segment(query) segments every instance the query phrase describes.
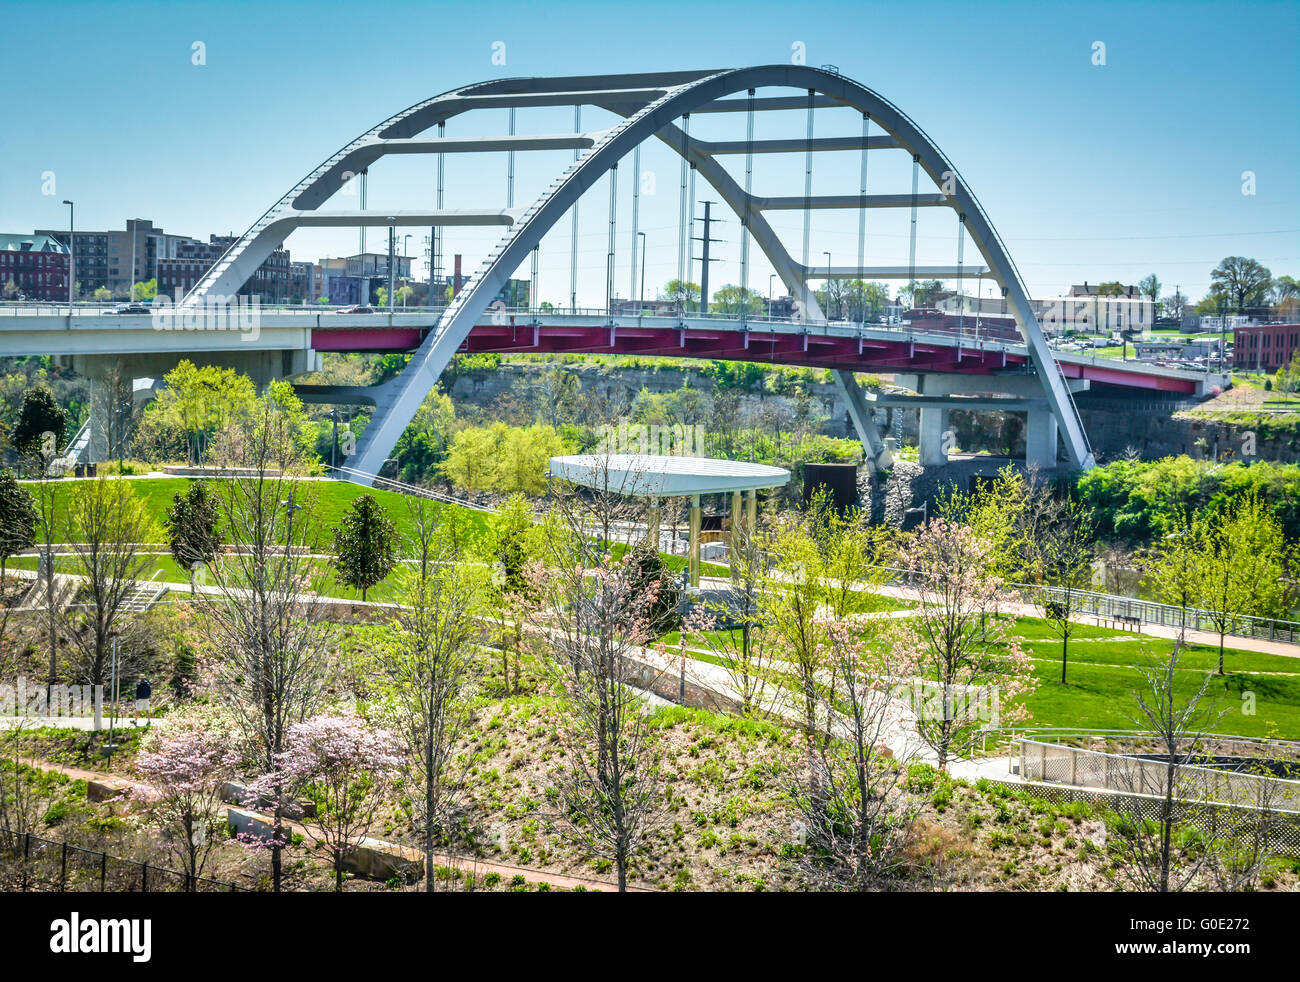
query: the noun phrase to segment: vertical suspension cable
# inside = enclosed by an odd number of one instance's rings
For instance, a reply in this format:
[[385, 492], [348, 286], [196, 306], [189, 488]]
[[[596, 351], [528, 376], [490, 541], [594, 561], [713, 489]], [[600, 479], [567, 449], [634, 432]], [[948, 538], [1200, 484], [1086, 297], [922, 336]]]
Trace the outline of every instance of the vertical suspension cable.
[[[576, 312], [576, 280], [579, 213], [579, 203], [576, 199], [572, 209], [570, 272], [570, 289], [571, 311]], [[574, 134], [581, 134], [581, 106], [574, 106]], [[573, 157], [574, 163], [578, 161], [580, 153], [579, 149], [575, 148]]]
[[814, 110], [815, 90], [809, 89], [807, 93], [807, 140], [805, 156], [804, 209], [802, 251], [802, 264], [807, 270], [810, 260], [810, 229], [812, 178], [812, 142], [814, 134]]
[[909, 277], [908, 281], [911, 306], [916, 308], [915, 285], [915, 265], [917, 222], [918, 185], [919, 173], [919, 156], [914, 153], [913, 158], [912, 187], [911, 194], [911, 213], [909, 255]]
[[[515, 152], [512, 148], [507, 155], [508, 164], [507, 181], [507, 208], [513, 208], [514, 202], [515, 162]], [[508, 134], [513, 137], [516, 132], [516, 108], [512, 106], [509, 110]]]
[[868, 151], [867, 142], [869, 134], [870, 114], [865, 111], [862, 116], [862, 129], [863, 145], [861, 151], [860, 178], [860, 195], [857, 264], [857, 274], [854, 281], [858, 284], [855, 298], [858, 305], [862, 321], [865, 322], [865, 285], [862, 279], [865, 262], [866, 198], [868, 175]]
[[637, 268], [639, 244], [638, 238], [639, 226], [639, 194], [641, 169], [640, 168], [640, 145], [634, 150], [633, 165], [632, 220], [631, 237], [631, 275], [629, 293], [629, 299], [635, 299], [637, 295]]
[[[689, 181], [687, 202], [689, 210], [688, 233], [687, 275], [686, 282], [690, 282], [693, 269], [693, 249], [695, 218], [695, 206], [696, 193], [695, 189], [696, 167], [692, 161], [689, 166]], [[685, 312], [687, 298], [683, 298], [683, 312]]]
[[687, 281], [687, 250], [690, 246], [687, 236], [688, 213], [687, 206], [687, 186], [689, 139], [689, 113], [682, 117], [682, 128], [685, 140], [687, 153], [683, 153], [680, 170], [678, 242], [677, 279], [683, 283]]
[[749, 226], [752, 190], [752, 169], [753, 153], [755, 89], [751, 87], [748, 92], [746, 152], [745, 175], [745, 195], [741, 218], [741, 313], [742, 319], [747, 315], [749, 304], [749, 255], [750, 237]]
[[[443, 240], [442, 226], [435, 226], [432, 231], [431, 252], [431, 267], [429, 305], [434, 306], [440, 298], [436, 296], [437, 285], [442, 278]], [[441, 210], [444, 206], [445, 154], [438, 153], [436, 165], [436, 208]], [[444, 138], [446, 123], [443, 121], [438, 123], [438, 138]]]
[[614, 283], [614, 265], [616, 249], [617, 188], [618, 164], [614, 164], [609, 171], [610, 185], [609, 218], [607, 267], [606, 286], [606, 312], [611, 311]]
[[[363, 212], [367, 209], [367, 200], [368, 168], [363, 168], [361, 174], [360, 197], [360, 207]], [[366, 249], [366, 225], [360, 226], [360, 255], [364, 256]], [[361, 302], [368, 302], [364, 297]], [[364, 258], [361, 261], [364, 267]], [[364, 268], [360, 271], [364, 274]]]
[[959, 303], [959, 340], [964, 334], [964, 298], [962, 292], [964, 246], [965, 230], [965, 213], [960, 213], [959, 217], [957, 259], [957, 276], [956, 293]]

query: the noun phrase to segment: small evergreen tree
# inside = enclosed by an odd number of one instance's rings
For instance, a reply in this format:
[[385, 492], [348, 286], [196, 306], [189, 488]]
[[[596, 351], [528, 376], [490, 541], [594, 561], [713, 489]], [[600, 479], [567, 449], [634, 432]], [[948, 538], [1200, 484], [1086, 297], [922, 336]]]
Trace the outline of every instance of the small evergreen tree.
[[678, 606], [681, 592], [677, 577], [667, 567], [658, 551], [646, 542], [634, 549], [624, 560], [631, 571], [627, 578], [633, 595], [639, 601], [629, 612], [629, 619], [645, 619], [654, 638], [679, 626], [681, 622]]
[[47, 454], [47, 448], [42, 446], [43, 433], [50, 432], [54, 433], [53, 453], [63, 448], [66, 439], [65, 432], [69, 416], [68, 411], [55, 400], [49, 389], [38, 384], [25, 393], [18, 423], [13, 430], [12, 441], [14, 448], [22, 455]]
[[217, 535], [218, 507], [216, 500], [205, 481], [196, 481], [184, 492], [176, 492], [173, 496], [173, 504], [164, 521], [168, 533], [170, 550], [178, 565], [190, 573], [192, 584], [194, 570], [200, 564], [210, 563], [216, 556], [220, 548], [220, 542]]
[[34, 545], [38, 515], [30, 493], [18, 483], [12, 471], [3, 469], [0, 473], [0, 588], [4, 582], [7, 560], [14, 555]]
[[334, 566], [345, 584], [361, 591], [364, 602], [368, 589], [383, 581], [392, 570], [395, 563], [396, 528], [374, 496], [365, 493], [354, 500], [343, 518], [342, 526], [334, 528], [336, 557]]

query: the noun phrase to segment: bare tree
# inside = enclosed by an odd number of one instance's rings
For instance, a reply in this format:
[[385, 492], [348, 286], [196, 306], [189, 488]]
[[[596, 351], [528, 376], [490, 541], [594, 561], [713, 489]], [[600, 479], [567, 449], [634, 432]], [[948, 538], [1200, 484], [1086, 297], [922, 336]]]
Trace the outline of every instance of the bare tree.
[[[1182, 891], [1207, 872], [1215, 852], [1216, 833], [1211, 816], [1217, 806], [1205, 804], [1209, 793], [1204, 769], [1195, 766], [1202, 754], [1206, 735], [1225, 715], [1210, 703], [1203, 705], [1212, 676], [1205, 674], [1194, 692], [1184, 700], [1177, 691], [1181, 644], [1176, 642], [1163, 666], [1139, 669], [1143, 682], [1136, 693], [1137, 709], [1131, 717], [1138, 729], [1149, 732], [1160, 757], [1154, 763], [1129, 757], [1116, 782], [1130, 795], [1121, 799], [1111, 826], [1113, 848], [1123, 861], [1118, 870], [1136, 888], [1163, 893]], [[1180, 836], [1180, 826], [1199, 824], [1202, 836]], [[1197, 819], [1210, 814], [1210, 823]], [[1154, 819], [1147, 810], [1154, 807]]]
[[732, 585], [727, 600], [705, 600], [696, 606], [682, 627], [683, 647], [688, 633], [705, 633], [709, 645], [720, 657], [739, 702], [741, 716], [762, 718], [770, 715], [774, 707], [768, 695], [775, 666], [776, 649], [763, 630], [763, 595], [771, 587], [763, 534], [744, 519], [732, 531]]
[[556, 789], [561, 806], [560, 821], [569, 838], [616, 865], [620, 892], [626, 890], [629, 864], [661, 816], [662, 801], [659, 790], [659, 758], [640, 688], [653, 688], [640, 674], [647, 662], [636, 658], [653, 639], [648, 616], [657, 582], [646, 585], [635, 563], [615, 560], [592, 534], [606, 541], [616, 515], [625, 514], [626, 503], [606, 500], [619, 496], [607, 466], [593, 477], [597, 488], [580, 507], [576, 498], [566, 498], [558, 510], [566, 533], [549, 536], [552, 563], [538, 584], [545, 586], [551, 609], [550, 635], [555, 689], [562, 693], [565, 763], [557, 772]]
[[921, 804], [906, 788], [907, 764], [915, 749], [903, 736], [904, 721], [898, 704], [890, 697], [898, 679], [913, 675], [918, 668], [914, 652], [870, 643], [858, 623], [839, 621], [825, 624], [826, 669], [837, 677], [837, 699], [826, 701], [825, 712], [834, 737], [809, 752], [805, 768], [791, 798], [807, 832], [807, 847], [796, 863], [816, 888], [858, 891], [880, 889], [906, 870], [908, 851], [916, 839], [915, 822]]
[[[151, 559], [136, 551], [140, 543], [150, 540], [153, 524], [141, 500], [135, 496], [128, 481], [102, 477], [78, 484], [70, 498], [65, 524], [66, 536], [75, 556], [75, 572], [83, 578], [83, 591], [89, 609], [72, 613], [77, 625], [72, 631], [72, 662], [68, 672], [75, 681], [101, 686], [109, 677], [113, 635], [118, 634], [119, 666], [136, 645], [126, 635], [134, 626], [122, 616], [125, 604]], [[119, 674], [129, 674], [130, 667], [120, 667]]]
[[473, 717], [470, 699], [477, 673], [474, 651], [481, 634], [478, 619], [483, 600], [484, 578], [480, 568], [468, 562], [461, 542], [440, 524], [440, 509], [417, 497], [409, 502], [413, 531], [411, 542], [414, 564], [398, 573], [404, 604], [396, 611], [391, 641], [383, 653], [383, 667], [396, 711], [395, 729], [406, 748], [412, 780], [413, 824], [421, 836], [425, 862], [425, 890], [435, 891], [434, 845], [447, 829], [451, 811], [463, 790], [471, 756], [458, 754], [457, 745]]
[[[219, 696], [228, 703], [261, 769], [275, 771], [289, 727], [305, 719], [319, 704], [329, 676], [327, 653], [329, 627], [320, 616], [318, 596], [327, 578], [324, 562], [314, 556], [316, 530], [312, 515], [313, 498], [296, 476], [302, 468], [300, 445], [285, 414], [266, 401], [218, 436], [216, 458], [234, 469], [216, 483], [217, 501], [229, 547], [209, 565], [207, 577], [216, 591], [198, 593], [207, 638], [220, 656], [212, 677]], [[282, 809], [276, 806], [271, 876], [277, 892], [282, 886], [282, 851], [286, 840]]]

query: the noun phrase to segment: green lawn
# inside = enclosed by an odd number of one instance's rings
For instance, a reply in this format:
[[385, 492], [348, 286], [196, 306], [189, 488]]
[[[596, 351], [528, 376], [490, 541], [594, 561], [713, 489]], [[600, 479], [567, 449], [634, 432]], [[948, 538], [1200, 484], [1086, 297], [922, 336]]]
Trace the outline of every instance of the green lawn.
[[[1022, 644], [1031, 656], [1041, 684], [1028, 700], [1033, 725], [1061, 727], [1135, 729], [1131, 714], [1137, 710], [1136, 694], [1143, 682], [1137, 667], [1158, 665], [1168, 655], [1170, 640], [1086, 626], [1070, 642], [1066, 685], [1061, 684], [1061, 644], [1042, 620], [1023, 617], [1010, 632], [1026, 639]], [[1228, 648], [1224, 649], [1226, 676], [1213, 676], [1206, 697], [1226, 713], [1215, 729], [1227, 733], [1300, 739], [1300, 659]], [[1178, 688], [1185, 697], [1193, 692], [1207, 673], [1217, 668], [1218, 646], [1190, 645], [1182, 652]], [[1251, 707], [1244, 693], [1254, 693], [1253, 715], [1245, 711]]]
[[[340, 523], [345, 510], [354, 499], [364, 493], [370, 493], [380, 502], [403, 536], [409, 535], [413, 530], [407, 505], [408, 497], [399, 493], [367, 488], [348, 481], [302, 481], [300, 493], [313, 499], [312, 512], [326, 542], [333, 541], [329, 530]], [[142, 478], [127, 481], [133, 492], [143, 499], [155, 526], [148, 540], [165, 543], [163, 520], [172, 503], [173, 495], [186, 489], [194, 480], [189, 478]], [[66, 514], [69, 497], [82, 482], [74, 480], [64, 480], [55, 483], [55, 506], [57, 514]], [[447, 505], [462, 513], [472, 528], [481, 531], [487, 528], [488, 514], [452, 505]], [[60, 522], [55, 541], [67, 541]]]

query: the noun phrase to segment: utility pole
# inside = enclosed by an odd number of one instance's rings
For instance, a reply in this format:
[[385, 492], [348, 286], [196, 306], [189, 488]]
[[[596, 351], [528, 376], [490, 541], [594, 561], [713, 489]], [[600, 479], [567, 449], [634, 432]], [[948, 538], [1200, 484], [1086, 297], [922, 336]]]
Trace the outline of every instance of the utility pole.
[[702, 261], [701, 281], [700, 314], [706, 314], [708, 310], [709, 294], [708, 290], [709, 278], [709, 262], [722, 260], [718, 259], [710, 259], [710, 243], [716, 241], [710, 234], [711, 225], [715, 220], [711, 218], [711, 207], [712, 201], [704, 201], [703, 230], [703, 237], [694, 237], [694, 241], [702, 241]]

